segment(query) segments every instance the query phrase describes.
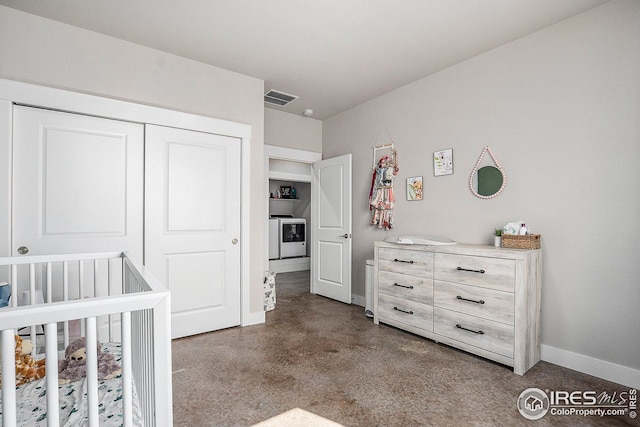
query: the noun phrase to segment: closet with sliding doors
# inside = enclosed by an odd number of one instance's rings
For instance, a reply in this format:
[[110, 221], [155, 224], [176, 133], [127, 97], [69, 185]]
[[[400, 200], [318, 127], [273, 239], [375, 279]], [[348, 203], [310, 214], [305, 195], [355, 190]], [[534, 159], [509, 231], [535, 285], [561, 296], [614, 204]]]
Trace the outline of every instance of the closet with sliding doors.
[[8, 243], [0, 247], [1, 255], [12, 256], [86, 252], [125, 251], [142, 262], [172, 293], [172, 338], [240, 325], [242, 314], [249, 311], [247, 274], [241, 272], [248, 267], [248, 251], [243, 251], [248, 233], [248, 219], [243, 212], [243, 194], [248, 194], [248, 150], [251, 128], [247, 125], [71, 92], [0, 79], [0, 241]]

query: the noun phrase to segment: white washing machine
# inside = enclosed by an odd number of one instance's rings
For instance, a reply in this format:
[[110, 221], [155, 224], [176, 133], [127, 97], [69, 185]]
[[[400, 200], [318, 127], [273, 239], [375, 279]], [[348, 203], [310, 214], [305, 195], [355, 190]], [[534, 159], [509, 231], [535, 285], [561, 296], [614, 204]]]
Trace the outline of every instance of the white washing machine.
[[279, 218], [279, 232], [280, 258], [301, 257], [306, 256], [306, 220], [303, 218]]

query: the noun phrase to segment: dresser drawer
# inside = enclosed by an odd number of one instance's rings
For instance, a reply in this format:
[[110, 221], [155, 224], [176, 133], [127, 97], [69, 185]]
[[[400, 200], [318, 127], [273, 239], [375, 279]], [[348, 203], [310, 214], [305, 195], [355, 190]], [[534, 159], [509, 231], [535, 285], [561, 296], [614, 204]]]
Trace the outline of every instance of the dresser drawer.
[[433, 307], [429, 305], [418, 303], [413, 301], [409, 301], [389, 295], [379, 294], [378, 310], [378, 314], [382, 323], [387, 319], [397, 321], [428, 331], [433, 331]]
[[514, 294], [509, 292], [493, 290], [475, 286], [450, 283], [436, 280], [434, 286], [434, 305], [438, 307], [447, 309], [507, 324], [514, 325]]
[[514, 326], [508, 325], [460, 313], [435, 307], [434, 310], [434, 332], [467, 344], [511, 358], [513, 358], [514, 350]]
[[433, 305], [433, 279], [420, 277], [385, 271], [378, 271], [378, 292], [421, 303]]
[[484, 257], [447, 254], [439, 253], [435, 255], [435, 269], [434, 276], [436, 280], [473, 285], [510, 292], [514, 292], [515, 274], [515, 261], [510, 259], [504, 259]]
[[378, 251], [378, 270], [408, 274], [432, 279], [433, 275], [434, 256], [432, 252], [427, 252], [411, 250], [387, 248], [380, 248]]

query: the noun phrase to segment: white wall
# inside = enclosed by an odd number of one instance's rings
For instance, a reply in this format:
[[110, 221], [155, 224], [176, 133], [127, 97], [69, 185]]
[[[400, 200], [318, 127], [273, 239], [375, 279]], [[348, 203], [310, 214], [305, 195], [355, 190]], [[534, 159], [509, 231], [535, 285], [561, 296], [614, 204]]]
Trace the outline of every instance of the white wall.
[[250, 277], [252, 289], [250, 309], [252, 313], [262, 312], [263, 297], [262, 277], [264, 205], [263, 198], [263, 162], [264, 124], [263, 81], [85, 30], [0, 6], [0, 77], [148, 104], [252, 125], [251, 156], [251, 179], [252, 183], [250, 228], [252, 236], [250, 254], [252, 260], [260, 260], [252, 263]]
[[[364, 260], [373, 256], [373, 242], [389, 235], [426, 234], [445, 236], [464, 243], [490, 244], [492, 229], [511, 221], [524, 220], [533, 232], [542, 234], [543, 258], [542, 344], [548, 346], [631, 369], [637, 385], [640, 366], [640, 280], [637, 266], [640, 243], [640, 3], [636, 0], [616, 0], [408, 85], [324, 121], [323, 126], [323, 157], [353, 153], [354, 234], [354, 294], [364, 295]], [[398, 148], [400, 170], [396, 180], [396, 229], [388, 233], [369, 227], [370, 214], [367, 208], [372, 158], [371, 146], [389, 142], [383, 127], [386, 124]], [[469, 175], [484, 145], [490, 146], [509, 176], [505, 192], [494, 200], [482, 200], [471, 195], [468, 186]], [[454, 175], [433, 177], [433, 151], [453, 147]], [[424, 175], [424, 201], [406, 202], [406, 177]]]
[[264, 108], [265, 122], [265, 144], [316, 152], [322, 152], [322, 122], [312, 118], [288, 113], [270, 108]]

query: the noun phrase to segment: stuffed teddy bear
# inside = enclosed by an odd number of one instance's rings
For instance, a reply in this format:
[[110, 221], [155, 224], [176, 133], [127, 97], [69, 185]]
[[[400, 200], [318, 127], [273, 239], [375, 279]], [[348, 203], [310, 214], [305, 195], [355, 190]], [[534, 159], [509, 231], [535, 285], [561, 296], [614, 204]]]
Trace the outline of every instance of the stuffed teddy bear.
[[[65, 384], [79, 380], [86, 376], [86, 339], [82, 337], [70, 343], [65, 352], [65, 359], [59, 362], [59, 384]], [[121, 373], [121, 369], [111, 354], [102, 351], [101, 343], [97, 340], [98, 375], [98, 379], [101, 380], [113, 378]]]
[[[31, 340], [23, 340], [20, 336], [16, 335], [15, 338], [15, 345], [16, 387], [35, 380], [43, 378], [45, 375], [45, 361], [44, 359], [36, 361], [30, 354], [33, 347]], [[2, 382], [0, 372], [0, 387]]]

